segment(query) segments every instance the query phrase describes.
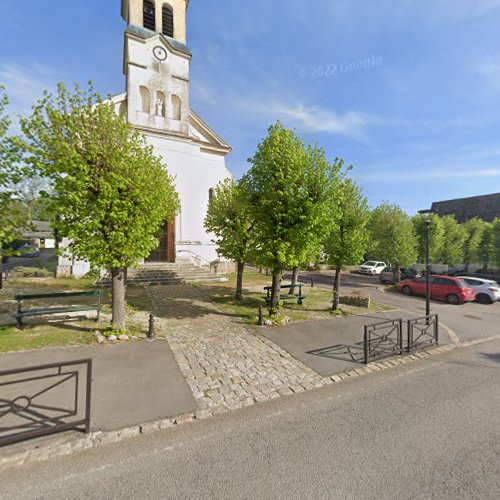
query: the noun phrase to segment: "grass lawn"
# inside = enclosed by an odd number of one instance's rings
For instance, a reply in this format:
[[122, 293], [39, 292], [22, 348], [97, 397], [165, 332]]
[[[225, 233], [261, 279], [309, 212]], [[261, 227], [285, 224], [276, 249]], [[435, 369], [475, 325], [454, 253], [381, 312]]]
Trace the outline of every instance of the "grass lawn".
[[[248, 323], [255, 324], [259, 306], [265, 304], [263, 298], [266, 294], [263, 288], [271, 284], [271, 277], [251, 270], [246, 270], [244, 276], [244, 298], [240, 303], [234, 299], [236, 280], [236, 275], [227, 275], [229, 280], [226, 284], [202, 285], [203, 290], [210, 295], [213, 301], [220, 306], [223, 311], [229, 314], [240, 318]], [[297, 304], [296, 300], [284, 301], [284, 312], [290, 318], [290, 322], [297, 322], [320, 319], [329, 319], [336, 316], [351, 315], [357, 315], [380, 312], [394, 309], [393, 307], [372, 302], [369, 309], [365, 308], [343, 305], [338, 312], [333, 312], [331, 308], [332, 304], [332, 292], [318, 288], [311, 288], [307, 285], [303, 285], [303, 293], [306, 297], [302, 306]], [[268, 310], [264, 309], [265, 316]]]
[[[105, 330], [108, 326], [108, 321], [104, 319], [98, 323], [88, 319], [79, 320], [62, 318], [56, 322], [44, 323], [42, 319], [33, 320], [34, 325], [29, 325], [23, 330], [18, 330], [13, 324], [15, 322], [12, 316], [17, 311], [17, 302], [14, 297], [20, 294], [37, 294], [86, 291], [92, 289], [94, 279], [90, 278], [79, 279], [71, 278], [12, 278], [4, 283], [4, 289], [0, 291], [0, 353], [60, 346], [87, 345], [94, 342], [94, 332], [98, 330]], [[33, 301], [33, 307], [54, 305], [58, 304], [47, 299], [42, 301]], [[106, 303], [103, 310], [104, 314], [109, 312], [109, 307]], [[109, 298], [105, 297], [103, 301], [107, 302]]]
[[12, 326], [0, 327], [0, 353], [25, 350], [30, 350], [51, 347], [69, 346], [78, 345], [91, 345], [94, 341], [94, 336], [93, 332], [99, 327], [95, 322], [93, 328], [86, 326], [87, 322], [79, 322], [70, 324], [75, 328], [70, 328], [68, 324], [63, 327], [59, 324], [42, 324], [30, 327], [23, 330], [19, 330]]

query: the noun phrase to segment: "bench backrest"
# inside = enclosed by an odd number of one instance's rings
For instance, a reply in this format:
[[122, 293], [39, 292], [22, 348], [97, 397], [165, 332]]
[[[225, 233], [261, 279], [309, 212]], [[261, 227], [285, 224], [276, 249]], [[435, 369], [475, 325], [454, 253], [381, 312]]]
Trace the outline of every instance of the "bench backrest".
[[87, 296], [95, 296], [100, 297], [104, 294], [102, 290], [96, 290], [98, 291], [80, 292], [69, 292], [45, 294], [21, 295], [15, 296], [15, 300], [20, 301], [27, 300], [31, 300], [53, 298], [80, 297]]

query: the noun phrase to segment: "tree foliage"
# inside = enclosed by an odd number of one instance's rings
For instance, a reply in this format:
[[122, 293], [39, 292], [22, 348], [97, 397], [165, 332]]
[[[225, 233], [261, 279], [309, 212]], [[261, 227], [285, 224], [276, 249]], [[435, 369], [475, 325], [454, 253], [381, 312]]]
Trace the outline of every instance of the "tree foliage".
[[21, 205], [16, 201], [17, 187], [21, 177], [21, 170], [19, 166], [20, 153], [17, 138], [9, 135], [9, 130], [11, 126], [11, 121], [9, 117], [6, 113], [6, 109], [9, 102], [3, 86], [0, 86], [0, 260], [5, 250], [5, 246], [13, 240], [20, 232], [26, 223], [25, 216]]
[[103, 100], [93, 89], [83, 90], [76, 85], [74, 91], [69, 91], [60, 83], [56, 96], [46, 93], [33, 108], [31, 116], [21, 121], [22, 129], [26, 137], [25, 160], [34, 173], [50, 181], [53, 191], [53, 205], [60, 216], [55, 224], [58, 234], [70, 240], [69, 249], [76, 258], [90, 261], [94, 266], [110, 268], [113, 279], [113, 322], [117, 329], [125, 329], [125, 293], [126, 269], [148, 256], [158, 243], [158, 230], [165, 220], [173, 220], [179, 208], [179, 201], [172, 179], [143, 137], [122, 117], [116, 114], [113, 103]]
[[358, 264], [363, 257], [367, 243], [366, 227], [370, 217], [370, 213], [367, 200], [360, 189], [352, 179], [344, 179], [336, 196], [332, 198], [331, 208], [328, 213], [331, 221], [330, 230], [324, 245], [324, 249], [327, 259], [327, 263], [336, 270], [336, 276], [334, 290], [334, 310], [338, 309], [340, 280], [341, 271], [348, 265]]
[[375, 258], [386, 262], [392, 264], [397, 267], [409, 265], [415, 261], [417, 257], [417, 242], [412, 221], [408, 215], [397, 205], [384, 202], [373, 210], [371, 216], [369, 226], [371, 248], [369, 253]]
[[413, 219], [413, 223], [417, 240], [417, 252], [419, 262], [425, 262], [426, 258], [426, 221], [429, 216], [430, 223], [429, 234], [429, 256], [431, 262], [439, 262], [441, 256], [444, 243], [444, 226], [440, 217], [435, 214], [429, 215], [416, 215]]
[[454, 266], [464, 263], [464, 246], [467, 239], [467, 232], [463, 225], [460, 225], [453, 216], [443, 216], [442, 220], [444, 228], [444, 242], [441, 255], [441, 260], [443, 263], [453, 267]]
[[481, 257], [479, 252], [485, 229], [486, 225], [482, 219], [476, 217], [465, 222], [463, 226], [466, 232], [466, 239], [464, 243], [464, 263], [467, 267], [472, 263], [477, 263]]
[[253, 222], [247, 197], [241, 182], [236, 182], [232, 179], [226, 179], [216, 187], [214, 196], [209, 204], [207, 215], [205, 219], [205, 229], [216, 236], [213, 241], [217, 244], [218, 254], [237, 263], [238, 267], [238, 273], [236, 295], [237, 300], [242, 299], [242, 282], [244, 266], [247, 261], [252, 250]]
[[478, 250], [478, 255], [479, 261], [484, 269], [487, 269], [490, 263], [493, 259], [494, 252], [493, 243], [493, 228], [491, 223], [484, 222], [484, 228], [482, 238]]
[[317, 147], [306, 147], [294, 133], [279, 122], [269, 128], [268, 136], [260, 143], [254, 156], [249, 160], [252, 166], [243, 181], [249, 197], [251, 214], [254, 221], [254, 231], [257, 263], [262, 266], [271, 269], [273, 274], [273, 309], [277, 308], [280, 297], [281, 278], [283, 269], [295, 267], [305, 262], [315, 253], [326, 233], [325, 218], [325, 207], [333, 180], [338, 174], [338, 164], [330, 165], [325, 156], [324, 151]]
[[500, 269], [500, 219], [496, 218], [493, 222], [491, 226], [492, 253], [493, 262], [496, 267], [496, 269]]

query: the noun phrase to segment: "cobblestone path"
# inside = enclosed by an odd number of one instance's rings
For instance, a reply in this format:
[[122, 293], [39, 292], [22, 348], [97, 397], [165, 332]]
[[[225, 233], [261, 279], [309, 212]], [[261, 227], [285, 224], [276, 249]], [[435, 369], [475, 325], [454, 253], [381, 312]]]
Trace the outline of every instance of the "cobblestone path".
[[151, 286], [143, 288], [150, 299], [157, 322], [157, 334], [166, 337], [197, 402], [199, 417], [260, 402], [322, 386], [326, 382], [315, 372], [270, 341], [260, 336], [256, 329], [220, 312], [204, 293], [189, 284], [168, 286]]

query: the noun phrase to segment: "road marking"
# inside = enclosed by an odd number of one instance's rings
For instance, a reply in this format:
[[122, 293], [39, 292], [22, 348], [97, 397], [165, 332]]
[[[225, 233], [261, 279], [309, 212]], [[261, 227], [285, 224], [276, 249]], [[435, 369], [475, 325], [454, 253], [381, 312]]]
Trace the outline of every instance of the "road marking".
[[498, 336], [494, 336], [486, 338], [476, 340], [468, 341], [461, 343], [460, 346], [465, 348], [467, 347], [471, 347], [485, 343], [493, 341], [498, 340], [500, 339], [500, 335], [496, 335]]
[[457, 334], [450, 328], [446, 325], [444, 323], [440, 322], [439, 325], [443, 328], [445, 329], [453, 344], [456, 346], [460, 345], [460, 340]]

